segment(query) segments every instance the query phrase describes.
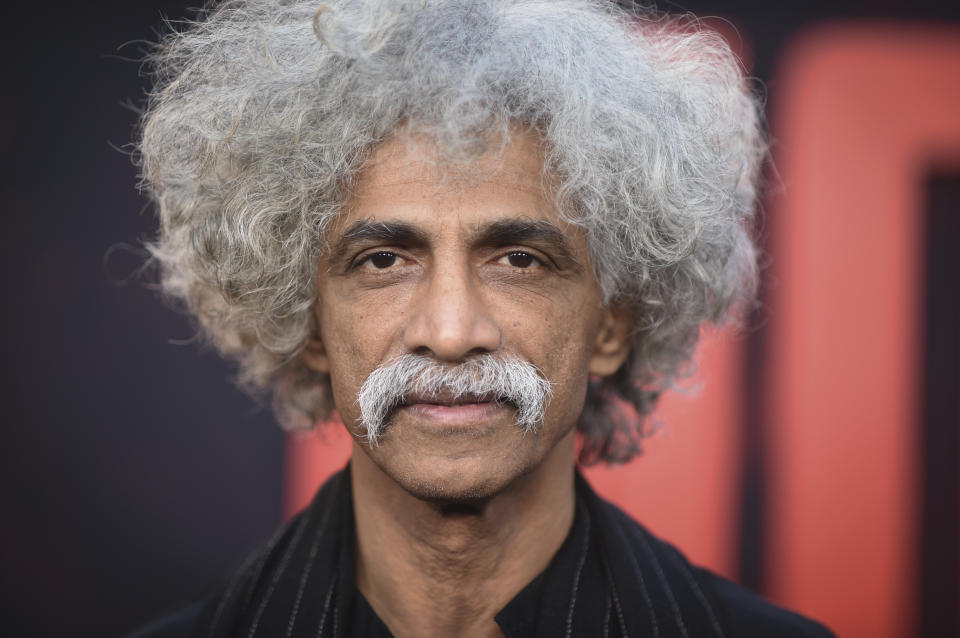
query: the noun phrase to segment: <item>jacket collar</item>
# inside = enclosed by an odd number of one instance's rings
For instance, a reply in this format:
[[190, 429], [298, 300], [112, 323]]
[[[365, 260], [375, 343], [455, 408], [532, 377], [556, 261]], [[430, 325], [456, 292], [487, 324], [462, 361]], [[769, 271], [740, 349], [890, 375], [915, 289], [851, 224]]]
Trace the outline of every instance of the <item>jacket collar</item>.
[[[508, 638], [515, 636], [630, 636], [659, 638], [697, 636], [724, 637], [712, 591], [699, 579], [697, 573], [673, 547], [659, 541], [621, 511], [595, 494], [578, 472], [576, 480], [577, 508], [573, 529], [548, 568], [513, 599], [496, 617]], [[224, 590], [205, 607], [196, 638], [225, 638], [232, 635], [253, 638], [301, 637], [345, 638], [356, 597], [352, 492], [348, 468], [328, 479], [305, 510], [289, 522], [267, 545], [248, 560]]]

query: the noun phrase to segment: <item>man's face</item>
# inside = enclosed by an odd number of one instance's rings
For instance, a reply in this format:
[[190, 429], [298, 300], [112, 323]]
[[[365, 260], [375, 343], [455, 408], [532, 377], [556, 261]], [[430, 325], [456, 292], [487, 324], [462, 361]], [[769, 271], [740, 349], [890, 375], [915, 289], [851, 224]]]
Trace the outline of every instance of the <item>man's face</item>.
[[[541, 186], [542, 159], [535, 137], [518, 133], [505, 148], [482, 156], [468, 166], [445, 170], [429, 143], [416, 139], [392, 140], [377, 148], [358, 179], [343, 213], [327, 234], [330, 250], [319, 263], [317, 316], [320, 334], [303, 355], [310, 366], [330, 374], [335, 403], [344, 423], [358, 437], [359, 447], [381, 470], [419, 498], [457, 501], [490, 497], [537, 467], [562, 439], [570, 435], [582, 409], [589, 374], [611, 374], [627, 356], [626, 318], [602, 306], [601, 291], [591, 268], [584, 231], [560, 221], [549, 194]], [[439, 398], [413, 396], [391, 412], [377, 446], [364, 440], [357, 397], [362, 384], [374, 370], [406, 354], [423, 355], [448, 368], [485, 354], [531, 362], [552, 385], [553, 394], [540, 427], [526, 435], [516, 424], [516, 408], [485, 397]]]

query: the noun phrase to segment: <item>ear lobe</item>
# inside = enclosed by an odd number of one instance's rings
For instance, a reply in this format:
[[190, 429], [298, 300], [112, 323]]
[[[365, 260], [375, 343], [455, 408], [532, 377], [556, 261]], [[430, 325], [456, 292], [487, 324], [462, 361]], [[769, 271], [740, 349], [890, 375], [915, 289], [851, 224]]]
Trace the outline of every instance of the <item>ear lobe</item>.
[[329, 361], [324, 344], [318, 336], [313, 336], [308, 341], [304, 349], [301, 354], [303, 360], [306, 365], [315, 372], [329, 374]]
[[621, 367], [626, 360], [632, 345], [630, 335], [631, 320], [630, 312], [622, 306], [607, 306], [604, 310], [602, 323], [595, 340], [593, 353], [589, 365], [589, 373], [603, 377], [612, 375]]

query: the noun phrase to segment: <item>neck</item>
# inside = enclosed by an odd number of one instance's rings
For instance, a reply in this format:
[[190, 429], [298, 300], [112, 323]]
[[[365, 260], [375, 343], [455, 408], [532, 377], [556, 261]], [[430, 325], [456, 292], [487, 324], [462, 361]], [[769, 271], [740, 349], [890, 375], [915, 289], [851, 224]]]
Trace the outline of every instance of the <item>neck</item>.
[[573, 456], [573, 432], [559, 442], [533, 472], [520, 478], [502, 492], [484, 502], [461, 505], [429, 503], [412, 496], [374, 464], [355, 442], [351, 468], [357, 539], [357, 587], [397, 638], [412, 636], [460, 636], [472, 638], [503, 636], [493, 617], [550, 563], [569, 531], [574, 517]]

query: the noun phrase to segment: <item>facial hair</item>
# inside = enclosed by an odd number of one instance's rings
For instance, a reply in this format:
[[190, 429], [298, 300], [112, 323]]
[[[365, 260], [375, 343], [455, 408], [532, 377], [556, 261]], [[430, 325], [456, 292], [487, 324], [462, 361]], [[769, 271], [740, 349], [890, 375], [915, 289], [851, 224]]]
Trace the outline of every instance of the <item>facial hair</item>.
[[543, 420], [547, 405], [552, 395], [551, 385], [536, 366], [522, 359], [483, 354], [454, 366], [447, 366], [423, 355], [405, 354], [375, 369], [362, 384], [357, 401], [361, 412], [360, 422], [371, 445], [376, 446], [388, 427], [389, 418], [395, 409], [405, 404], [408, 397], [415, 396], [419, 400], [428, 400], [442, 395], [453, 400], [464, 397], [488, 397], [494, 402], [510, 404], [516, 409], [516, 426], [521, 428], [525, 434], [535, 432]]

